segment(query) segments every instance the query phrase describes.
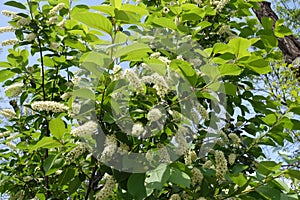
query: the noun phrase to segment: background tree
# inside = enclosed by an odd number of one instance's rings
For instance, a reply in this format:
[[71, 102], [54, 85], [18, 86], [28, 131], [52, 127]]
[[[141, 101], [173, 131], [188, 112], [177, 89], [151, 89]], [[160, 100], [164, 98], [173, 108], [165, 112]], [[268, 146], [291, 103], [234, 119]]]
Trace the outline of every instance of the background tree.
[[[0, 63], [2, 69], [0, 74], [6, 94], [11, 100], [12, 109], [5, 109], [0, 112], [10, 123], [1, 129], [2, 142], [7, 147], [1, 151], [0, 194], [6, 194], [12, 199], [200, 199], [299, 199], [299, 171], [296, 159], [286, 157], [287, 165], [266, 159], [261, 146], [284, 146], [285, 141], [297, 142], [297, 132], [300, 128], [298, 88], [289, 88], [290, 95], [282, 101], [282, 93], [276, 93], [281, 98], [273, 98], [274, 94], [266, 95], [257, 92], [256, 80], [263, 76], [270, 77], [281, 76], [282, 53], [278, 49], [281, 40], [293, 41], [290, 30], [280, 20], [275, 23], [272, 18], [259, 18], [263, 26], [258, 26], [258, 20], [253, 18], [252, 9], [260, 9], [257, 1], [141, 1], [129, 3], [118, 0], [106, 1], [96, 6], [72, 5], [72, 1], [49, 1], [28, 0], [26, 5], [16, 1], [9, 1], [4, 4], [20, 9], [18, 13], [7, 11], [1, 13], [10, 17], [9, 26], [1, 28], [1, 32], [13, 31], [17, 38], [3, 41], [2, 45], [13, 45], [6, 60]], [[28, 62], [37, 57], [35, 63]], [[281, 81], [289, 80], [286, 75]], [[145, 155], [135, 157], [131, 155]]]

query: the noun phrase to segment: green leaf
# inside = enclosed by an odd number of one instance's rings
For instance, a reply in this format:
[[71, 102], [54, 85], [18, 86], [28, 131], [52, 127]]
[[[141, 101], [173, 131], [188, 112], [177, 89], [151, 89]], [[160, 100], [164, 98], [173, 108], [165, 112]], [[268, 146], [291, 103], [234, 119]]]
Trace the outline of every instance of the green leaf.
[[227, 82], [225, 83], [224, 84], [224, 88], [227, 95], [229, 95], [236, 96], [237, 90], [237, 86], [233, 84]]
[[115, 10], [115, 19], [124, 23], [134, 24], [138, 23], [140, 19], [139, 17], [136, 13], [128, 11], [119, 10]]
[[289, 169], [287, 172], [287, 173], [290, 177], [295, 178], [299, 180], [300, 180], [300, 174], [299, 170], [297, 170]]
[[155, 24], [164, 28], [168, 28], [173, 30], [177, 30], [177, 27], [172, 19], [164, 18], [155, 18], [150, 21], [154, 24]]
[[256, 193], [257, 192], [264, 197], [269, 200], [280, 200], [280, 196], [281, 192], [280, 191], [269, 186], [270, 187], [266, 186], [261, 186], [257, 188], [255, 188]]
[[88, 99], [94, 100], [95, 99], [95, 95], [94, 92], [87, 88], [80, 88], [82, 89], [75, 90], [72, 92], [72, 96], [77, 97], [82, 97]]
[[9, 64], [11, 63], [6, 62], [0, 62], [0, 68], [10, 68], [13, 67]]
[[145, 174], [143, 173], [133, 173], [135, 174], [131, 174], [128, 180], [127, 185], [128, 191], [135, 199], [140, 200], [144, 199], [147, 195], [146, 194], [146, 190], [144, 184], [145, 178]]
[[152, 191], [155, 189], [159, 190], [160, 191], [163, 187], [163, 186], [167, 181], [169, 179], [170, 173], [170, 169], [167, 164], [161, 163], [158, 167], [153, 170], [149, 171], [146, 172], [146, 176], [145, 183], [147, 193], [148, 195], [148, 191]]
[[71, 180], [74, 176], [76, 171], [75, 170], [74, 168], [70, 167], [66, 169], [64, 169], [64, 170], [60, 175], [58, 179], [58, 185], [62, 187], [63, 185], [67, 185]]
[[262, 119], [266, 124], [270, 126], [274, 125], [277, 120], [277, 118], [275, 114], [268, 114], [267, 116], [262, 118]]
[[230, 53], [234, 54], [233, 48], [232, 50], [229, 45], [221, 43], [216, 43], [213, 48], [214, 55], [215, 54], [219, 54]]
[[15, 73], [9, 70], [1, 70], [0, 73], [0, 82], [3, 82], [12, 77], [16, 74]]
[[253, 56], [248, 59], [249, 60], [244, 61], [244, 64], [245, 62], [247, 68], [249, 68], [257, 73], [262, 74], [266, 74], [270, 72], [271, 70], [271, 68], [268, 62], [262, 58], [261, 57]]
[[58, 154], [56, 155], [52, 155], [54, 154], [50, 155], [49, 155], [47, 159], [44, 162], [44, 163], [43, 167], [45, 172], [45, 175], [50, 175], [54, 173], [61, 168], [64, 164], [64, 160], [61, 158], [59, 157], [62, 156]]
[[36, 150], [40, 148], [52, 149], [53, 148], [61, 147], [62, 145], [61, 143], [51, 137], [43, 137], [36, 145], [35, 144], [31, 150], [32, 152], [32, 150]]
[[249, 39], [241, 38], [234, 38], [229, 41], [228, 46], [230, 46], [233, 50], [237, 59], [242, 59], [240, 58], [246, 57], [251, 55], [249, 51], [248, 50], [251, 45], [251, 41], [247, 40]]
[[261, 21], [262, 21], [262, 26], [263, 24], [264, 29], [268, 30], [272, 30], [273, 26], [273, 22], [274, 23], [272, 19], [267, 17], [263, 17]]
[[163, 76], [167, 75], [166, 74], [166, 70], [167, 72], [166, 66], [163, 62], [158, 59], [145, 59], [144, 62], [146, 64], [154, 71]]
[[185, 188], [189, 188], [190, 186], [190, 181], [191, 183], [189, 175], [182, 171], [176, 168], [171, 168], [170, 177], [169, 176], [169, 181], [181, 187]]
[[79, 187], [81, 186], [82, 182], [79, 178], [80, 177], [75, 177], [74, 180], [70, 181], [69, 185], [68, 192], [70, 195], [76, 192]]
[[234, 64], [224, 64], [220, 66], [219, 67], [220, 75], [223, 76], [229, 75], [232, 76], [236, 76], [241, 74], [243, 70], [241, 68]]
[[44, 56], [43, 59], [44, 65], [50, 67], [54, 67], [55, 65], [55, 61], [54, 63], [53, 59], [48, 56]]
[[81, 9], [76, 7], [75, 6], [71, 13], [72, 19], [75, 19], [83, 23], [84, 23], [92, 28], [93, 28], [104, 31], [105, 32], [111, 35], [112, 33], [112, 25], [110, 21], [107, 18], [100, 14], [96, 13], [89, 12], [85, 9]]
[[283, 38], [286, 36], [292, 35], [293, 32], [288, 28], [285, 26], [284, 25], [284, 21], [285, 20], [281, 19], [276, 21], [275, 26], [274, 33], [276, 37]]
[[122, 56], [131, 54], [137, 52], [150, 52], [152, 51], [148, 45], [140, 43], [133, 43], [135, 44], [131, 44], [127, 46], [125, 46], [120, 49], [116, 52], [115, 57], [120, 57]]
[[56, 118], [52, 119], [49, 123], [49, 127], [50, 131], [57, 139], [61, 139], [64, 134], [67, 130], [66, 129], [65, 124], [61, 118]]
[[238, 173], [240, 174], [230, 175], [230, 179], [236, 184], [240, 187], [244, 186], [247, 182], [247, 180], [244, 174], [240, 173]]
[[174, 59], [176, 60], [172, 60], [172, 62], [170, 64], [170, 68], [171, 68], [177, 72], [189, 81], [189, 83], [194, 87], [197, 81], [197, 75], [194, 69], [190, 63], [184, 61], [178, 60]]
[[141, 16], [149, 14], [148, 13], [147, 9], [146, 9], [143, 7], [131, 4], [123, 4], [120, 9], [120, 10], [125, 11], [132, 12], [136, 13]]
[[14, 1], [8, 1], [3, 4], [5, 5], [10, 6], [21, 9], [26, 9], [26, 6], [22, 3]]
[[267, 175], [273, 172], [280, 170], [282, 163], [277, 164], [276, 162], [272, 161], [264, 161], [260, 162], [258, 166], [258, 170], [257, 171], [262, 174], [265, 175]]
[[65, 45], [72, 48], [80, 50], [84, 52], [85, 52], [87, 48], [86, 47], [86, 46], [77, 40], [72, 39], [68, 38], [64, 40]]
[[112, 6], [115, 8], [119, 9], [121, 7], [122, 1], [123, 0], [110, 0]]
[[111, 6], [106, 5], [102, 5], [100, 6], [90, 6], [90, 8], [104, 13], [109, 15], [113, 17], [115, 16], [114, 12], [114, 8]]

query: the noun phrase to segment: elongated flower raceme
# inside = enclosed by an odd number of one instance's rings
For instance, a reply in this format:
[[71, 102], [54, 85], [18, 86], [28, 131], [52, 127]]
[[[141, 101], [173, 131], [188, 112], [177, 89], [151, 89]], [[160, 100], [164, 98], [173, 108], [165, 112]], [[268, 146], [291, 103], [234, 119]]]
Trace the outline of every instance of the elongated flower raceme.
[[203, 179], [203, 175], [199, 169], [195, 167], [191, 170], [192, 175], [191, 180], [191, 182], [192, 186], [201, 185]]
[[19, 40], [15, 38], [16, 39], [10, 39], [2, 41], [2, 46], [14, 45], [19, 43]]
[[20, 93], [21, 95], [22, 89], [24, 85], [23, 83], [15, 83], [5, 88], [5, 92], [8, 97], [15, 97], [19, 95]]
[[227, 161], [225, 157], [223, 152], [221, 151], [216, 151], [215, 155], [216, 169], [216, 176], [219, 180], [223, 180], [224, 178], [224, 176], [228, 170], [227, 165]]
[[74, 136], [83, 137], [87, 135], [89, 135], [96, 131], [97, 129], [97, 123], [93, 121], [89, 121], [84, 124], [72, 130], [71, 133]]
[[116, 182], [112, 176], [106, 173], [105, 173], [103, 177], [104, 181], [105, 179], [105, 184], [103, 188], [95, 195], [96, 198], [94, 199], [99, 200], [104, 200], [108, 199], [108, 198], [112, 193], [115, 187], [116, 183]]
[[116, 151], [118, 147], [117, 146], [117, 141], [114, 135], [107, 135], [106, 138], [104, 145], [104, 149], [100, 158], [101, 161], [106, 162], [110, 160]]
[[29, 25], [31, 21], [29, 19], [21, 17], [17, 22], [18, 27], [19, 26], [23, 26], [21, 27]]
[[153, 88], [156, 89], [158, 95], [162, 98], [164, 98], [167, 93], [168, 93], [169, 89], [169, 87], [164, 77], [156, 73], [152, 74], [154, 75], [148, 76], [144, 76], [142, 79], [144, 83], [150, 83], [154, 84]]
[[36, 37], [36, 34], [35, 33], [31, 33], [26, 36], [25, 40], [31, 42], [29, 41], [33, 41]]
[[1, 133], [0, 134], [0, 138], [6, 137], [10, 135], [11, 133], [11, 131], [6, 131]]
[[54, 15], [63, 8], [65, 7], [65, 4], [64, 3], [60, 3], [58, 4], [52, 8], [49, 12], [50, 17], [51, 16]]
[[61, 103], [53, 101], [36, 101], [31, 104], [31, 108], [34, 110], [43, 111], [51, 111], [55, 113], [63, 112], [69, 109], [68, 108], [68, 107]]
[[133, 70], [127, 69], [125, 71], [125, 76], [129, 81], [132, 86], [138, 91], [136, 92], [143, 92], [144, 90], [143, 86], [141, 81], [137, 75]]
[[16, 117], [16, 114], [13, 110], [9, 109], [2, 109], [4, 110], [0, 110], [0, 114], [7, 118], [7, 119], [11, 119]]
[[0, 33], [10, 32], [14, 32], [15, 30], [15, 28], [10, 26], [5, 26], [7, 27], [0, 27]]
[[17, 13], [15, 12], [10, 11], [6, 10], [2, 10], [1, 14], [2, 12], [2, 15], [13, 18], [17, 16]]

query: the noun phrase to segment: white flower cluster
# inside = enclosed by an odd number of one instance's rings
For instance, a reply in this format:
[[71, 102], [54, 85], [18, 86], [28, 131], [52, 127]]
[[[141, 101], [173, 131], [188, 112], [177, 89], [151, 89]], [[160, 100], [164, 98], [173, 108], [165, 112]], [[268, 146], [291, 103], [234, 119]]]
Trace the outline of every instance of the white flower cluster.
[[114, 135], [107, 135], [106, 138], [104, 145], [104, 147], [100, 160], [104, 162], [107, 161], [111, 160], [111, 159], [113, 155], [116, 151], [118, 147], [117, 146], [117, 141]]
[[65, 100], [69, 99], [72, 95], [72, 93], [71, 92], [68, 92], [64, 93], [62, 96], [61, 94], [61, 99]]
[[215, 5], [216, 6], [216, 10], [217, 12], [221, 12], [222, 10], [226, 5], [227, 4], [228, 4], [230, 0], [211, 0], [211, 5]]
[[16, 148], [16, 145], [11, 142], [6, 142], [5, 145], [7, 146], [12, 150]]
[[50, 44], [50, 48], [53, 49], [57, 50], [59, 48], [60, 44], [56, 42], [51, 42]]
[[80, 113], [81, 105], [78, 103], [72, 103], [72, 108], [68, 111], [68, 115], [73, 118]]
[[178, 129], [176, 136], [175, 134], [175, 139], [178, 145], [178, 146], [176, 150], [178, 155], [182, 155], [185, 154], [188, 148], [188, 144], [186, 140], [185, 136], [189, 131], [187, 130], [189, 129], [183, 126], [180, 126]]
[[31, 104], [31, 108], [34, 110], [43, 111], [51, 111], [55, 113], [63, 112], [69, 109], [68, 108], [68, 107], [61, 103], [53, 101], [36, 101]]
[[6, 138], [6, 140], [13, 140], [19, 137], [19, 134], [17, 133], [15, 134], [14, 134]]
[[159, 56], [159, 58], [157, 58], [165, 64], [165, 65], [169, 65], [171, 62], [167, 57]]
[[144, 132], [145, 130], [142, 124], [140, 123], [135, 123], [132, 128], [132, 130], [131, 134], [136, 137], [137, 137], [141, 136]]
[[123, 78], [122, 71], [122, 67], [119, 65], [114, 65], [113, 70], [113, 80], [118, 80], [122, 78]]
[[207, 168], [208, 169], [212, 167], [213, 165], [211, 161], [209, 160], [208, 160], [203, 164], [203, 168]]
[[163, 7], [162, 12], [165, 14], [169, 13], [170, 9], [167, 7]]
[[206, 120], [210, 117], [209, 116], [206, 109], [200, 104], [197, 104], [196, 107], [196, 109], [199, 113], [202, 118], [202, 119]]
[[0, 134], [0, 138], [6, 137], [10, 135], [11, 133], [11, 131], [6, 131], [1, 133]]
[[138, 91], [136, 92], [143, 92], [144, 90], [144, 89], [143, 85], [141, 81], [137, 75], [133, 70], [127, 69], [125, 71], [125, 77], [129, 80], [131, 85]]
[[233, 165], [235, 162], [237, 155], [233, 153], [231, 153], [228, 157], [228, 161], [230, 165]]
[[184, 156], [184, 160], [186, 165], [191, 165], [193, 161], [195, 161], [197, 159], [197, 155], [195, 151], [193, 150], [189, 150], [188, 153], [187, 152]]
[[196, 200], [206, 200], [206, 198], [202, 197], [200, 197]]
[[10, 26], [5, 26], [7, 27], [0, 27], [0, 33], [10, 32], [14, 32], [15, 30], [15, 28]]
[[71, 134], [74, 136], [83, 137], [87, 135], [89, 135], [97, 130], [97, 126], [98, 126], [96, 122], [92, 121], [89, 121], [87, 122], [82, 125], [77, 127], [71, 131]]
[[221, 146], [223, 146], [229, 143], [229, 140], [227, 136], [222, 130], [218, 130], [217, 132], [217, 136], [219, 136], [219, 139], [217, 139], [217, 143]]
[[165, 163], [170, 163], [171, 161], [170, 156], [166, 147], [166, 146], [163, 145], [163, 144], [159, 144], [157, 145], [159, 157], [161, 159], [158, 161]]
[[162, 116], [162, 115], [161, 111], [157, 108], [153, 108], [148, 112], [147, 117], [147, 118], [150, 122], [154, 122], [159, 120]]
[[156, 90], [158, 95], [162, 98], [164, 98], [167, 93], [168, 93], [169, 89], [169, 87], [164, 77], [156, 73], [155, 73], [150, 76], [144, 76], [142, 79], [144, 83], [150, 83], [154, 84], [153, 88]]
[[27, 35], [25, 39], [25, 40], [30, 42], [34, 40], [35, 40], [36, 36], [37, 37], [35, 33], [31, 33]]
[[15, 12], [10, 11], [6, 10], [2, 10], [1, 14], [2, 12], [2, 15], [13, 18], [17, 16], [17, 13]]
[[184, 191], [181, 196], [182, 200], [190, 200], [191, 198], [191, 196], [187, 193]]
[[170, 198], [168, 199], [171, 200], [181, 200], [181, 196], [180, 198], [179, 194], [172, 194]]
[[21, 17], [17, 22], [17, 25], [20, 26], [25, 26], [29, 25], [31, 21], [29, 19]]
[[199, 5], [202, 4], [202, 0], [193, 0], [195, 3]]
[[67, 160], [71, 162], [73, 162], [81, 155], [86, 151], [86, 147], [85, 147], [84, 143], [80, 142], [78, 142], [76, 147], [69, 152], [66, 156]]
[[8, 97], [15, 97], [19, 95], [20, 93], [21, 95], [22, 89], [24, 85], [23, 83], [15, 83], [5, 88], [5, 92]]
[[203, 179], [203, 175], [199, 169], [195, 167], [191, 170], [192, 175], [191, 180], [191, 184], [192, 186], [201, 185]]
[[150, 57], [151, 58], [159, 58], [161, 54], [160, 52], [155, 52], [151, 54]]
[[52, 25], [50, 24], [54, 24], [58, 21], [58, 17], [56, 16], [52, 17], [50, 17], [48, 21], [49, 24]]
[[1, 111], [0, 109], [0, 114], [7, 118], [7, 119], [11, 119], [16, 117], [16, 114], [13, 110], [9, 109], [2, 109]]
[[57, 26], [61, 28], [65, 27], [66, 21], [66, 19], [63, 19], [62, 21], [57, 24]]
[[113, 177], [110, 175], [106, 173], [105, 173], [103, 177], [104, 181], [105, 179], [105, 184], [103, 188], [97, 193], [95, 197], [97, 197], [94, 199], [99, 200], [107, 200], [108, 198], [112, 193], [115, 188], [116, 183]]
[[238, 147], [241, 142], [240, 138], [234, 133], [231, 133], [228, 135], [229, 137], [233, 142], [234, 147]]
[[10, 39], [2, 41], [2, 46], [14, 45], [19, 43], [19, 40], [15, 38], [16, 39]]
[[49, 12], [50, 17], [51, 16], [54, 15], [59, 11], [65, 7], [65, 4], [64, 3], [60, 3], [58, 4], [52, 8]]
[[225, 157], [223, 152], [221, 151], [216, 151], [215, 155], [216, 169], [216, 175], [217, 179], [222, 180], [224, 179], [224, 176], [228, 170], [227, 165], [227, 161]]

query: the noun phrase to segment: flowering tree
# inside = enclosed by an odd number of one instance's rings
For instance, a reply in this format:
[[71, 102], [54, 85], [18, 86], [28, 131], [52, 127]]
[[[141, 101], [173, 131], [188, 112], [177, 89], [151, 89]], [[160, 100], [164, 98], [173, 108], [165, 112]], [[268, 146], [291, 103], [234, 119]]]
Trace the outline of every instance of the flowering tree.
[[27, 0], [26, 5], [16, 1], [8, 1], [4, 4], [16, 8], [18, 12], [3, 10], [2, 14], [10, 18], [9, 26], [0, 28], [0, 33], [14, 31], [16, 38], [1, 42], [3, 46], [12, 45], [7, 60], [1, 63], [0, 79], [10, 100], [11, 107], [0, 110], [7, 122], [1, 129], [1, 141], [5, 148], [1, 149], [0, 194], [7, 195], [12, 199], [206, 199], [299, 199], [299, 158], [286, 158], [285, 164], [265, 159], [261, 145], [283, 146], [285, 141], [296, 142], [300, 121], [298, 89], [292, 87], [291, 97], [284, 102], [285, 109], [279, 113], [283, 105], [280, 99], [257, 93], [254, 80], [271, 75], [275, 63], [283, 63], [283, 57], [277, 47], [279, 39], [292, 34], [280, 21], [273, 26], [273, 20], [265, 17], [261, 19], [262, 26], [258, 26], [250, 9], [260, 9], [256, 0], [242, 1], [151, 1], [123, 2], [119, 0], [106, 1], [99, 5], [73, 5], [71, 0], [49, 1]]

